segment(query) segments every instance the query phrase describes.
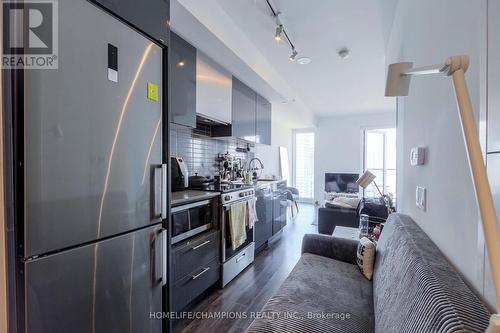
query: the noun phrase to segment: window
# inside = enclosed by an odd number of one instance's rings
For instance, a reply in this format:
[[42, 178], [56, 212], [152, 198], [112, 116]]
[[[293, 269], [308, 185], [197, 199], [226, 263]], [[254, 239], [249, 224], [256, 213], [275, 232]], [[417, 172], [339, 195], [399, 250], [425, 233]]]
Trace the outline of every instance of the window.
[[315, 136], [313, 131], [298, 131], [294, 133], [294, 183], [300, 194], [300, 198], [308, 201], [312, 201], [314, 194], [314, 162]]
[[[376, 177], [375, 182], [379, 187], [383, 194], [390, 194], [396, 198], [396, 128], [389, 128], [387, 129], [370, 129], [364, 130], [364, 170], [370, 170]], [[375, 197], [380, 195], [373, 183], [365, 190], [365, 197]]]

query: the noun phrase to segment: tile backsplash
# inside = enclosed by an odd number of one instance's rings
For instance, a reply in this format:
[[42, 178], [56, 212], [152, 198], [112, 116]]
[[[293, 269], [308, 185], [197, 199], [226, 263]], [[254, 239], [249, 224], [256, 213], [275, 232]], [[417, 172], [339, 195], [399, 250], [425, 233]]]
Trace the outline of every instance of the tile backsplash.
[[243, 160], [248, 160], [254, 157], [254, 146], [250, 145], [251, 151], [247, 153], [243, 152], [238, 152], [235, 148], [247, 148], [247, 142], [233, 138], [213, 138], [202, 135], [190, 128], [173, 124], [171, 124], [170, 139], [170, 152], [171, 156], [181, 156], [185, 161], [190, 175], [198, 174], [204, 176], [213, 176], [219, 173], [219, 165], [217, 158], [218, 154], [223, 154], [228, 152], [236, 158], [240, 158]]

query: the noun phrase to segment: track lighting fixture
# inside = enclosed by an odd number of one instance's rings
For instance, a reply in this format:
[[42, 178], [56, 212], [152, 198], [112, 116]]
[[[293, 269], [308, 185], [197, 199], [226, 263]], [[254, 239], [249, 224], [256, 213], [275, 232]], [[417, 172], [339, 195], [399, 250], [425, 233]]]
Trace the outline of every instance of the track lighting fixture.
[[283, 25], [279, 24], [276, 29], [276, 31], [274, 39], [278, 42], [282, 41]]
[[[285, 28], [283, 24], [284, 18], [282, 13], [274, 9], [270, 2], [270, 0], [266, 0], [268, 6], [275, 20], [276, 26], [276, 30], [274, 38], [276, 42], [281, 42], [284, 38], [290, 47], [292, 52], [288, 59], [292, 62], [296, 62], [297, 60], [298, 53]], [[310, 62], [309, 58], [302, 57], [298, 60], [303, 60], [303, 62], [298, 62], [301, 64], [306, 64]]]

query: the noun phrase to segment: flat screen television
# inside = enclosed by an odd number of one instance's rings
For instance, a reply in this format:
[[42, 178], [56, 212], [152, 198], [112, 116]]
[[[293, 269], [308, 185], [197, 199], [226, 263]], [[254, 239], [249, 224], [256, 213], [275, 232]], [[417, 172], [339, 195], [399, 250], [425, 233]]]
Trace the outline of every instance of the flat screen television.
[[356, 183], [357, 179], [359, 178], [359, 174], [341, 173], [325, 173], [325, 192], [329, 193], [333, 192], [346, 193], [359, 193], [359, 187]]

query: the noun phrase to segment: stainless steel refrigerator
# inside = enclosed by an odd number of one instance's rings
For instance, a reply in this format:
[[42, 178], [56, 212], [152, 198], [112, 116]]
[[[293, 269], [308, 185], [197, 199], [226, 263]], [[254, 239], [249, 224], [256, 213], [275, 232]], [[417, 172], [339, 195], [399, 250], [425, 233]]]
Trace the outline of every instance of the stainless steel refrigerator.
[[18, 263], [17, 268], [19, 329], [29, 332], [107, 332], [162, 332], [162, 321], [157, 318], [162, 309], [162, 288], [166, 281], [166, 234], [161, 222], [166, 216], [167, 190], [166, 166], [162, 164], [163, 49], [152, 41], [93, 4], [83, 0], [59, 0], [59, 70], [25, 70], [19, 94], [25, 95], [19, 105], [17, 145], [18, 149], [16, 187], [18, 203], [16, 224]]

